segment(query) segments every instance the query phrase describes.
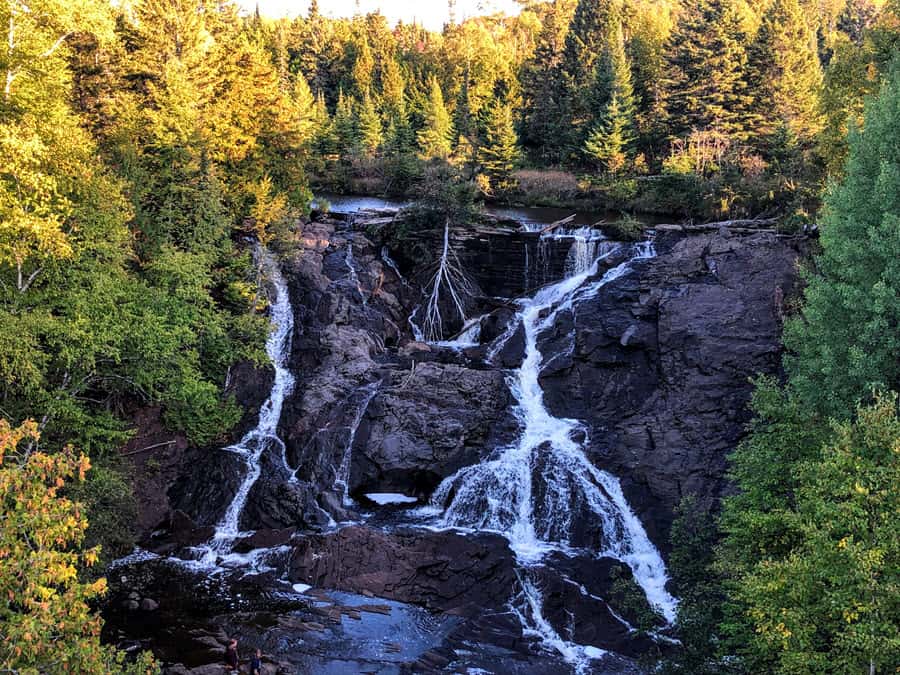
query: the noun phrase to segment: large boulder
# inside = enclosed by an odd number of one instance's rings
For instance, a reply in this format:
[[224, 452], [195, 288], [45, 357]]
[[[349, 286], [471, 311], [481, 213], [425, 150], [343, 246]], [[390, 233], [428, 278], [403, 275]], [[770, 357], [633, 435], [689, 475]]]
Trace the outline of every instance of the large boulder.
[[382, 492], [399, 492], [427, 498], [442, 479], [477, 461], [492, 449], [511, 441], [519, 427], [511, 411], [514, 401], [501, 371], [471, 369], [460, 365], [425, 362], [408, 371], [394, 372], [389, 386], [383, 386], [367, 407], [353, 443], [350, 481], [351, 493]]

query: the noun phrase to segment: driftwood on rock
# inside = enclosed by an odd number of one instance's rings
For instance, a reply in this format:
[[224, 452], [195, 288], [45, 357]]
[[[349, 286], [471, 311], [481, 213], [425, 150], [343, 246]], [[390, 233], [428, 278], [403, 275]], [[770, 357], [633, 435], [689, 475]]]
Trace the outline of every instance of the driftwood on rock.
[[[560, 220], [554, 222], [548, 225], [541, 229], [541, 234], [546, 234], [560, 227], [562, 227], [571, 223], [575, 220], [577, 214], [573, 214], [569, 216]], [[522, 231], [526, 228], [522, 226]]]
[[658, 231], [693, 232], [700, 232], [717, 231], [723, 228], [740, 233], [771, 232], [775, 231], [771, 226], [777, 223], [777, 218], [766, 218], [764, 219], [736, 219], [700, 224], [663, 224], [655, 225], [654, 229]]

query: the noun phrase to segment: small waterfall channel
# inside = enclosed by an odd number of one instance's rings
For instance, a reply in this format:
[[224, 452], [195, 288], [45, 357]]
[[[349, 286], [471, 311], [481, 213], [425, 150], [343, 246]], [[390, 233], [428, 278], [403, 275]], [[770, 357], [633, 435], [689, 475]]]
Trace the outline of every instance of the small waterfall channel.
[[573, 644], [560, 637], [541, 614], [542, 600], [538, 586], [532, 582], [527, 571], [552, 551], [568, 552], [585, 544], [577, 539], [576, 528], [584, 529], [584, 517], [593, 520], [587, 525], [602, 534], [602, 544], [596, 555], [612, 557], [628, 565], [651, 605], [669, 622], [674, 621], [677, 601], [665, 590], [667, 576], [663, 560], [627, 503], [617, 478], [595, 467], [583, 451], [588, 430], [577, 420], [554, 417], [547, 409], [539, 380], [544, 357], [539, 346], [539, 335], [553, 327], [559, 314], [600, 293], [605, 286], [630, 270], [633, 262], [656, 255], [650, 242], [633, 246], [630, 258], [597, 278], [600, 261], [621, 244], [607, 249], [597, 258], [599, 240], [580, 235], [573, 240], [572, 264], [567, 278], [539, 290], [533, 297], [518, 301], [518, 314], [509, 329], [497, 341], [507, 340], [515, 328], [523, 326], [525, 337], [525, 357], [519, 369], [510, 372], [508, 382], [517, 403], [515, 413], [522, 427], [517, 442], [497, 450], [489, 460], [464, 468], [443, 481], [433, 496], [432, 506], [442, 510], [440, 525], [444, 527], [499, 532], [506, 536], [519, 561], [522, 594], [513, 607], [527, 630], [561, 653], [579, 672], [585, 669], [590, 658], [602, 655], [602, 650]]
[[284, 401], [293, 391], [295, 379], [288, 368], [288, 362], [294, 323], [293, 309], [290, 303], [288, 289], [278, 263], [266, 249], [258, 248], [257, 254], [274, 290], [274, 296], [270, 301], [270, 318], [272, 328], [266, 343], [266, 352], [275, 370], [274, 382], [268, 398], [261, 407], [256, 427], [251, 430], [237, 443], [223, 449], [242, 457], [246, 466], [246, 472], [223, 517], [216, 526], [215, 534], [208, 544], [200, 548], [200, 564], [214, 565], [217, 558], [230, 555], [236, 539], [243, 534], [239, 526], [241, 516], [252, 488], [260, 477], [262, 456], [268, 449], [277, 448], [285, 467], [295, 481], [285, 456], [285, 446], [277, 434]]

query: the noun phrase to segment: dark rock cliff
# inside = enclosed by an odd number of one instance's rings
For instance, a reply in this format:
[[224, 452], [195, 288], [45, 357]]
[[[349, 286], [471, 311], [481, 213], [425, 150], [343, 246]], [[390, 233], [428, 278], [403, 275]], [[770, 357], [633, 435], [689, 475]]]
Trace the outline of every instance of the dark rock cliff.
[[[519, 429], [508, 372], [522, 361], [523, 337], [514, 327], [515, 305], [505, 299], [561, 277], [570, 244], [542, 245], [536, 235], [509, 232], [453, 234], [460, 259], [486, 297], [474, 300], [482, 312], [480, 345], [453, 349], [414, 341], [408, 318], [421, 297], [416, 283], [400, 277], [384, 257], [381, 243], [337, 220], [323, 219], [306, 225], [283, 265], [295, 317], [290, 363], [297, 385], [283, 407], [278, 443], [262, 457], [261, 476], [249, 494], [239, 525], [261, 532], [239, 543], [242, 550], [277, 543], [289, 550], [281, 571], [290, 580], [392, 599], [474, 619], [482, 612], [504, 617], [502, 631], [522, 629], [507, 608], [529, 583], [542, 588], [544, 617], [566, 639], [634, 656], [648, 648], [647, 639], [631, 629], [609, 600], [617, 578], [632, 584], [628, 566], [598, 555], [601, 534], [576, 527], [571, 555], [553, 554], [525, 573], [503, 537], [492, 534], [464, 535], [412, 527], [399, 506], [376, 510], [366, 493], [401, 493], [425, 505], [441, 481], [464, 467], [482, 462], [516, 439]], [[593, 464], [619, 478], [626, 497], [654, 544], [665, 553], [674, 510], [683, 495], [693, 494], [712, 507], [727, 489], [727, 455], [745, 434], [752, 376], [778, 373], [784, 300], [797, 292], [803, 240], [766, 233], [660, 230], [655, 257], [635, 262], [627, 273], [565, 311], [538, 338], [544, 360], [540, 380], [547, 408], [557, 417], [581, 420], [586, 431], [584, 445]], [[221, 450], [186, 450], [180, 438], [161, 478], [138, 495], [144, 506], [139, 525], [145, 534], [168, 518], [169, 539], [148, 543], [164, 554], [207, 540], [241, 482], [242, 459]], [[233, 371], [229, 389], [247, 410], [242, 430], [251, 426], [271, 382], [271, 371], [242, 367]], [[488, 360], [488, 343], [501, 334], [509, 336], [503, 349]], [[161, 433], [151, 418], [135, 447]], [[625, 258], [613, 250], [600, 272]], [[422, 279], [424, 271], [411, 269], [407, 279]], [[352, 519], [356, 526], [334, 528]]]

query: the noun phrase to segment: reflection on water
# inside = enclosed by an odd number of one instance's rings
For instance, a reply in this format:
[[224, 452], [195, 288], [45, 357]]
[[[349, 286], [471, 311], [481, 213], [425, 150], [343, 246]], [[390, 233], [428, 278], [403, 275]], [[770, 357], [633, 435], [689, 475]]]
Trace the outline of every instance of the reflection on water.
[[[591, 225], [601, 221], [612, 222], [623, 218], [620, 212], [598, 211], [580, 211], [572, 209], [549, 207], [510, 207], [485, 205], [484, 211], [499, 218], [515, 220], [524, 224], [539, 225], [547, 225], [575, 214], [575, 218], [571, 225]], [[333, 213], [350, 214], [363, 209], [400, 209], [412, 203], [408, 200], [361, 196], [320, 193], [312, 205], [317, 206], [317, 200], [327, 201]], [[636, 218], [649, 225], [665, 222], [666, 218], [649, 214], [642, 214]]]

